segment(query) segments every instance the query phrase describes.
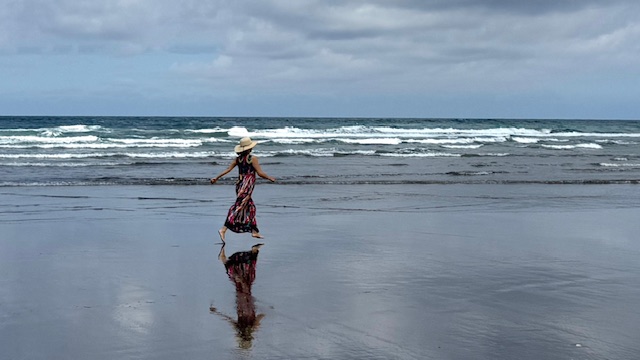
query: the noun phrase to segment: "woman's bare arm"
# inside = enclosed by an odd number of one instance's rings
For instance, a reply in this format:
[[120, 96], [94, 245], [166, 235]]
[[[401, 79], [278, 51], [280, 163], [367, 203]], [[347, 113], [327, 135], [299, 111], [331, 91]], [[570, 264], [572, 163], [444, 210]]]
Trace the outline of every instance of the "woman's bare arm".
[[212, 185], [213, 184], [216, 183], [220, 178], [227, 174], [234, 169], [237, 164], [235, 159], [229, 166], [227, 169], [226, 169], [216, 177], [211, 179], [210, 181]]
[[259, 176], [268, 180], [272, 182], [276, 182], [276, 179], [268, 175], [264, 172], [259, 164], [258, 158], [254, 156], [253, 155], [251, 162], [256, 172]]

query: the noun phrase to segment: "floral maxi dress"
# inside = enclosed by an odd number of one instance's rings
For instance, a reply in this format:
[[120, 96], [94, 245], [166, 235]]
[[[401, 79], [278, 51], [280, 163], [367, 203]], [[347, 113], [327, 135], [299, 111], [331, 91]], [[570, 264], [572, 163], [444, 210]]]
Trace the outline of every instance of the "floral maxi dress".
[[251, 155], [247, 155], [242, 157], [238, 157], [236, 161], [239, 171], [239, 178], [236, 184], [236, 201], [230, 208], [226, 217], [225, 226], [232, 231], [237, 233], [250, 232], [259, 232], [256, 219], [256, 208], [252, 198], [252, 193], [255, 186], [256, 176], [255, 169], [251, 163]]

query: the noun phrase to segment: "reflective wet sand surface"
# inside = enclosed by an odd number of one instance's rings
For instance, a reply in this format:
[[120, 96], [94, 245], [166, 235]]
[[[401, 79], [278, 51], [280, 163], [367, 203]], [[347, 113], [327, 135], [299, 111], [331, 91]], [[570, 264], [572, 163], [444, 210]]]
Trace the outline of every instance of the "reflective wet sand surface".
[[[12, 359], [177, 359], [294, 359], [634, 359], [640, 351], [640, 310], [636, 307], [640, 294], [640, 253], [637, 190], [635, 186], [375, 185], [370, 186], [276, 185], [260, 187], [254, 196], [258, 210], [258, 222], [265, 239], [254, 264], [243, 268], [250, 277], [232, 277], [221, 258], [217, 234], [230, 200], [231, 186], [3, 188], [0, 192], [0, 358]], [[227, 233], [226, 256], [249, 250], [257, 242], [248, 235]]]

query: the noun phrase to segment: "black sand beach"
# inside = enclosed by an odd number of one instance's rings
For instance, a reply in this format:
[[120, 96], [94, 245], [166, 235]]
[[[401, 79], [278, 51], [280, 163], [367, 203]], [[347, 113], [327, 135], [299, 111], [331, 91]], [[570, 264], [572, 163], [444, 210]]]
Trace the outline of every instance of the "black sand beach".
[[[233, 186], [154, 186], [8, 187], [0, 189], [0, 359], [576, 359], [636, 359], [640, 353], [640, 264], [638, 189], [633, 185], [276, 185], [260, 184], [254, 193], [260, 229], [265, 236], [251, 287], [254, 311], [262, 319], [245, 340], [238, 336], [237, 290], [218, 258], [220, 247], [216, 233], [233, 198]], [[227, 234], [226, 254], [249, 250], [255, 242], [249, 235]]]

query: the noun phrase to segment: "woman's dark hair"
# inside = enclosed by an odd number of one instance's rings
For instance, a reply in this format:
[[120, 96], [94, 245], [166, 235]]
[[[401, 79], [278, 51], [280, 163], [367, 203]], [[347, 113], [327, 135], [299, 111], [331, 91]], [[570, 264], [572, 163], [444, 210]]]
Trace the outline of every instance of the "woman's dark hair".
[[238, 153], [237, 154], [238, 157], [242, 157], [248, 155], [252, 150], [253, 149], [249, 149], [242, 152]]

